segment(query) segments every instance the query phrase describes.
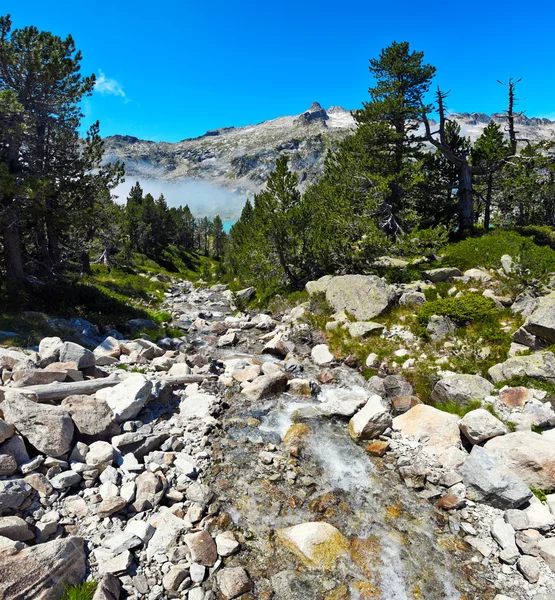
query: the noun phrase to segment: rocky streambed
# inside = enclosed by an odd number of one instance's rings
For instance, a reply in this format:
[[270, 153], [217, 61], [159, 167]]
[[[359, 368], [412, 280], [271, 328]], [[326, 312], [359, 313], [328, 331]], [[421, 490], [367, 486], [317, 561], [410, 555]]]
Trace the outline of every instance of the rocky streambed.
[[[311, 343], [303, 305], [283, 314], [239, 314], [232, 308], [236, 298], [221, 285], [196, 289], [188, 282], [176, 282], [166, 302], [183, 337], [157, 340], [125, 339], [116, 332], [102, 338], [94, 352], [58, 338], [47, 338], [38, 349], [0, 349], [3, 386], [0, 390], [0, 598], [61, 599], [65, 589], [87, 578], [98, 582], [94, 600], [184, 598], [200, 600], [243, 598], [339, 600], [377, 598], [385, 600], [529, 598], [548, 600], [555, 592], [555, 521], [550, 506], [533, 497], [523, 463], [515, 457], [514, 435], [529, 436], [518, 444], [538, 449], [537, 436], [549, 445], [548, 436], [524, 432], [510, 433], [496, 417], [481, 408], [462, 418], [418, 403], [410, 384], [397, 373], [369, 379], [336, 361], [325, 345]], [[491, 383], [480, 377], [450, 375], [443, 378], [433, 391], [444, 398], [480, 397], [499, 404]], [[529, 390], [526, 402], [504, 410], [523, 413], [523, 419], [550, 419], [549, 408]], [[401, 294], [378, 283], [374, 294], [387, 307]], [[528, 465], [539, 477], [548, 478], [551, 447], [540, 447], [545, 455], [541, 468]], [[402, 325], [378, 331], [407, 341]], [[355, 334], [369, 328], [362, 322], [351, 326]], [[514, 457], [512, 471], [504, 462], [505, 455]], [[376, 286], [376, 278], [367, 278], [363, 285]], [[505, 393], [517, 404], [518, 392]]]

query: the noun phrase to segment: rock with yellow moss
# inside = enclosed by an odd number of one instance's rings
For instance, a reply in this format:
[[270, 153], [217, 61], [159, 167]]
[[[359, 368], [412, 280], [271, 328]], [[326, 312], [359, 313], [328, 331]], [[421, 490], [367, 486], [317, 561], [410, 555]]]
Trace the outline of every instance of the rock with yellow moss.
[[276, 532], [278, 541], [285, 547], [297, 555], [306, 566], [320, 570], [333, 570], [339, 558], [349, 554], [350, 541], [336, 528], [326, 522], [308, 522], [291, 527], [280, 529]]

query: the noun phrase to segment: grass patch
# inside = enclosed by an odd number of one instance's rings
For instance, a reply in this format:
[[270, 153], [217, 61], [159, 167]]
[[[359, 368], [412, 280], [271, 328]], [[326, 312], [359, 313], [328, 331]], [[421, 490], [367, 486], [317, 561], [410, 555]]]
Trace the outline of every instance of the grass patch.
[[65, 589], [64, 594], [61, 600], [92, 600], [98, 584], [94, 581], [88, 581], [83, 583], [82, 583]]
[[547, 503], [547, 492], [546, 490], [530, 487], [530, 491], [543, 503]]
[[479, 408], [482, 408], [482, 402], [479, 400], [475, 400], [463, 405], [454, 401], [450, 401], [439, 403], [430, 403], [433, 407], [448, 413], [454, 414], [463, 417], [468, 413]]

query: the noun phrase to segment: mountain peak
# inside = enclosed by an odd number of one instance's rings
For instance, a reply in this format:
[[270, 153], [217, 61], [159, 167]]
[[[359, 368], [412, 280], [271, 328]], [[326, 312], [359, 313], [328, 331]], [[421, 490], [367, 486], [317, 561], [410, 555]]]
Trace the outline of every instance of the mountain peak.
[[322, 106], [318, 102], [314, 101], [306, 113], [307, 112], [309, 112], [309, 113], [322, 111], [324, 110]]
[[325, 128], [326, 122], [329, 118], [328, 115], [321, 105], [317, 102], [313, 102], [313, 103], [308, 110], [297, 117], [294, 122], [296, 125], [307, 126], [312, 122], [319, 121]]

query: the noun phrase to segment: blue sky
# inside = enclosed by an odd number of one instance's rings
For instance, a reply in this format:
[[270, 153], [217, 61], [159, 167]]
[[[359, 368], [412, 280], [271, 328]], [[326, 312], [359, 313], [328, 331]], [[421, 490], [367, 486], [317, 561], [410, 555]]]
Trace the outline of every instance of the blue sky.
[[453, 111], [491, 113], [506, 108], [506, 91], [496, 80], [523, 77], [517, 93], [528, 116], [555, 116], [555, 73], [553, 45], [554, 2], [540, 0], [526, 5], [509, 0], [472, 0], [463, 4], [452, 2], [366, 1], [336, 2], [218, 0], [199, 2], [168, 0], [158, 2], [130, 1], [28, 0], [16, 3], [0, 2], [0, 14], [11, 13], [15, 28], [31, 24], [63, 36], [71, 32], [84, 55], [83, 73], [96, 73], [99, 78], [98, 90], [84, 105], [88, 123], [99, 118], [103, 135], [127, 134], [146, 139], [172, 141], [200, 135], [210, 129], [231, 125], [240, 126], [306, 110], [315, 99], [326, 108], [333, 104], [356, 109], [366, 97], [369, 85], [368, 60], [393, 41], [408, 40], [414, 49], [424, 50], [427, 60], [438, 68], [436, 83], [452, 93], [447, 103]]

